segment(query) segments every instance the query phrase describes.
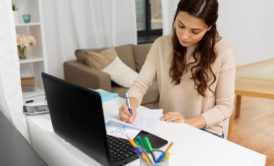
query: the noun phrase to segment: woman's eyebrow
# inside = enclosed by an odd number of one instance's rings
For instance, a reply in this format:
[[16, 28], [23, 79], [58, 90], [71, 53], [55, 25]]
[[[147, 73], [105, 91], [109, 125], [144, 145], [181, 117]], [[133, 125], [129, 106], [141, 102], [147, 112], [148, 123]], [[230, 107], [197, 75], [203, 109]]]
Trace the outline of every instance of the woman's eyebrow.
[[[197, 30], [203, 30], [199, 28], [192, 28], [192, 30], [196, 31]], [[178, 20], [177, 20], [181, 25], [185, 26], [182, 21]]]

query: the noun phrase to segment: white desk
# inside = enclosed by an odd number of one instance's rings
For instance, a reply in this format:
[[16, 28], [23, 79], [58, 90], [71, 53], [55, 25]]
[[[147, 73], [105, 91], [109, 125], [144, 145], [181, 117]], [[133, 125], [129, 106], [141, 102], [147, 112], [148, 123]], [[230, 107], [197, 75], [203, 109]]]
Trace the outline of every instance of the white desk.
[[[170, 150], [171, 154], [169, 164], [171, 166], [183, 166], [181, 165], [190, 166], [235, 166], [264, 166], [266, 161], [266, 156], [223, 139], [217, 137], [200, 130], [184, 124], [178, 124], [161, 122], [158, 135], [168, 140], [174, 142], [174, 146]], [[97, 162], [68, 143], [54, 133], [49, 115], [38, 116], [28, 117], [27, 120], [29, 127], [30, 135], [33, 148], [37, 151], [46, 163], [50, 166], [88, 166], [99, 165]], [[118, 116], [118, 109], [121, 103], [124, 102], [120, 97], [111, 101], [104, 103], [104, 112], [109, 115]], [[137, 160], [128, 164], [134, 166], [139, 166], [139, 161]]]

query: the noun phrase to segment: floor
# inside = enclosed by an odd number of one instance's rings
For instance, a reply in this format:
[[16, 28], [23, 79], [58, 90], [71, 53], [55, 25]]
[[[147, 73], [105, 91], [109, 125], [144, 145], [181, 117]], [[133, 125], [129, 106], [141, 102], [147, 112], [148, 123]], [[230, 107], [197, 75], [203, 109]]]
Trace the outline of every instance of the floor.
[[266, 166], [274, 166], [274, 100], [258, 98], [250, 97], [242, 97], [241, 116], [237, 119], [232, 119], [232, 125], [230, 129], [230, 133], [227, 140], [229, 140], [243, 146], [261, 153], [266, 154], [267, 158]]

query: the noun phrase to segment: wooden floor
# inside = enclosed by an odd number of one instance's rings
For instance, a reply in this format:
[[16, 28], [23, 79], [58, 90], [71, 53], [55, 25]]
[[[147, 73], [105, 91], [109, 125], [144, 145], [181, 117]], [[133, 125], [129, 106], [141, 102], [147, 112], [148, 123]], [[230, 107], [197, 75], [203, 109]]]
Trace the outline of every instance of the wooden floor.
[[263, 154], [267, 155], [267, 159], [266, 166], [274, 166], [274, 100], [258, 98], [248, 97], [242, 97], [241, 114], [239, 118], [237, 119], [232, 118], [232, 123], [228, 137], [228, 141], [229, 140], [243, 146]]

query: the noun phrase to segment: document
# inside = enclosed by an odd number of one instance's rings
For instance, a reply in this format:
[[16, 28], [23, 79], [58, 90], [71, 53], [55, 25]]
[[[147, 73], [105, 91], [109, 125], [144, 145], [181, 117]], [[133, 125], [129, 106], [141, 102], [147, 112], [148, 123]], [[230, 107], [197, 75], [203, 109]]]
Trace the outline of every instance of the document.
[[133, 138], [142, 130], [149, 132], [156, 133], [157, 133], [159, 128], [160, 118], [163, 114], [163, 110], [161, 109], [151, 109], [140, 106], [137, 111], [137, 115], [135, 120], [131, 123], [127, 123], [122, 121], [117, 117], [108, 117], [106, 120], [106, 126], [107, 134], [113, 136], [126, 139], [126, 135], [131, 136], [129, 137]]
[[158, 132], [159, 125], [161, 116], [163, 115], [163, 110], [161, 109], [151, 109], [140, 106], [137, 110], [137, 114], [136, 118], [133, 122], [132, 124], [136, 127], [143, 130], [151, 132]]
[[140, 133], [141, 130], [134, 128], [126, 124], [117, 122], [118, 121], [108, 120], [106, 124], [107, 135], [109, 135], [120, 138], [127, 139], [127, 136], [131, 137], [132, 138], [133, 138]]

